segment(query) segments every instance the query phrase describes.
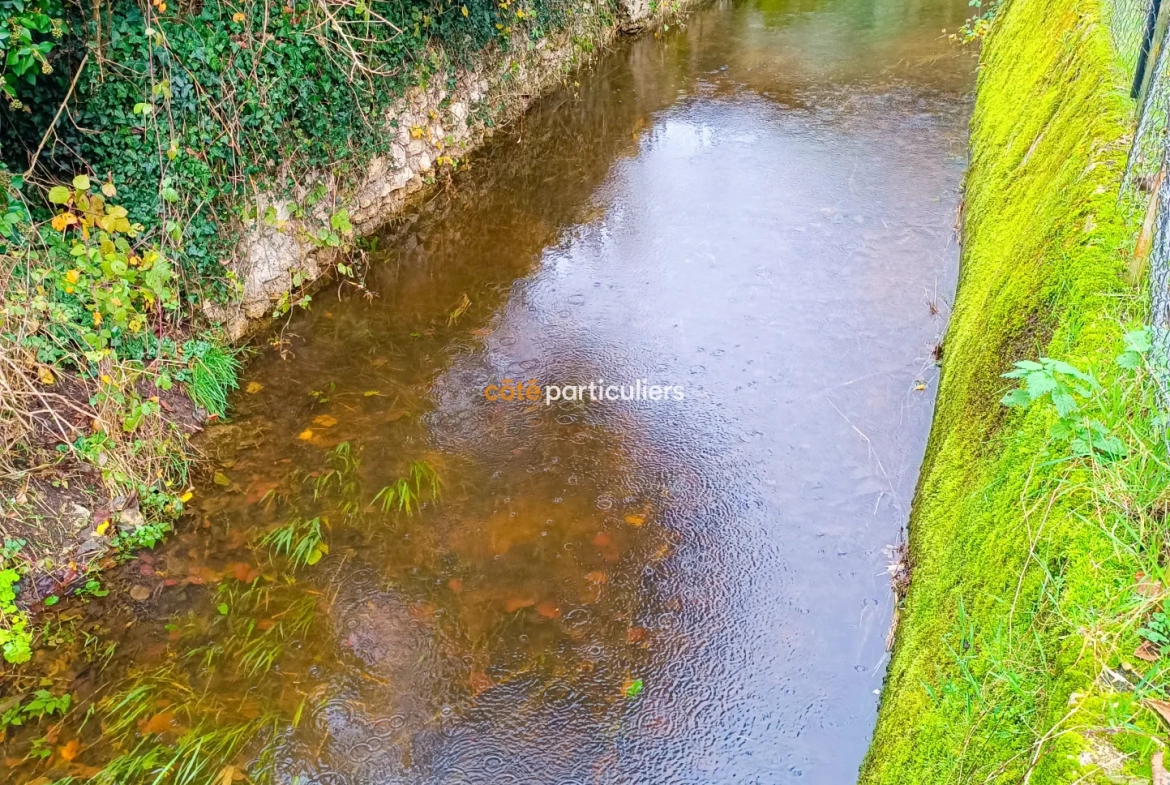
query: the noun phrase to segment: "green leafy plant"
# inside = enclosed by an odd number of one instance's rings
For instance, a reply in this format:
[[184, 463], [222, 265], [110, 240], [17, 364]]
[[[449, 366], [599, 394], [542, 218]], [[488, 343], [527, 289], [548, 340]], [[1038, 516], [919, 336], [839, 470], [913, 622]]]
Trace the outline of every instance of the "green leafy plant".
[[165, 538], [171, 527], [167, 522], [158, 522], [145, 524], [124, 532], [120, 532], [111, 539], [112, 546], [122, 555], [127, 555], [134, 551], [145, 549], [152, 549]]
[[976, 10], [973, 16], [967, 19], [957, 32], [949, 35], [950, 40], [965, 44], [982, 40], [990, 31], [999, 7], [999, 0], [992, 0], [987, 3], [987, 9], [983, 11], [984, 0], [968, 0], [968, 6]]
[[[1039, 361], [1017, 361], [1013, 370], [1002, 375], [1006, 378], [1022, 380], [1021, 386], [1009, 391], [1002, 399], [1003, 404], [1011, 407], [1028, 408], [1044, 400], [1049, 400], [1056, 416], [1056, 422], [1051, 426], [1050, 434], [1053, 439], [1068, 445], [1075, 457], [1096, 455], [1109, 460], [1125, 456], [1125, 448], [1120, 438], [1105, 425], [1096, 412], [1096, 399], [1104, 390], [1093, 374], [1085, 372], [1066, 362], [1049, 358], [1040, 358]], [[1126, 335], [1126, 350], [1117, 360], [1124, 367], [1136, 367], [1149, 347], [1149, 336], [1143, 331], [1135, 331]]]
[[14, 110], [26, 108], [18, 96], [18, 88], [36, 86], [39, 77], [54, 72], [48, 57], [64, 35], [63, 6], [56, 0], [0, 0], [0, 87]]
[[76, 590], [75, 595], [82, 597], [91, 596], [97, 598], [108, 596], [109, 591], [103, 587], [99, 579], [95, 578], [90, 578], [80, 587]]
[[16, 599], [18, 590], [17, 585], [28, 566], [17, 555], [26, 543], [22, 540], [6, 540], [0, 551], [0, 648], [6, 661], [13, 664], [20, 664], [28, 661], [31, 657], [32, 634], [29, 628], [29, 619], [26, 611], [17, 606]]
[[1170, 600], [1165, 600], [1159, 610], [1155, 611], [1145, 623], [1137, 632], [1140, 637], [1149, 642], [1157, 648], [1159, 652], [1165, 652], [1166, 648], [1170, 646]]
[[21, 726], [27, 721], [37, 721], [46, 716], [63, 715], [72, 704], [72, 696], [68, 693], [54, 696], [48, 689], [38, 689], [31, 696], [21, 695], [12, 696], [0, 704], [0, 730], [9, 726]]

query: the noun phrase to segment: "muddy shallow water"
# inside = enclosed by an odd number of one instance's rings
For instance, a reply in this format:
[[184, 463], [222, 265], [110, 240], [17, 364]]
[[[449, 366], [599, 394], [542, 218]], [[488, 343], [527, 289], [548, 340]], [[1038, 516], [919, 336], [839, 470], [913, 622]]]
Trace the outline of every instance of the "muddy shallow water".
[[[494, 141], [427, 204], [380, 236], [364, 294], [349, 286], [317, 293], [311, 311], [295, 314], [248, 368], [231, 423], [208, 435], [216, 480], [196, 490], [195, 513], [170, 543], [131, 568], [143, 602], [119, 601], [134, 623], [111, 671], [163, 669], [153, 707], [126, 726], [144, 735], [179, 734], [198, 722], [266, 722], [261, 762], [279, 783], [841, 783], [853, 781], [873, 727], [893, 605], [886, 565], [904, 524], [928, 429], [936, 378], [932, 350], [942, 331], [958, 258], [953, 235], [974, 61], [939, 34], [963, 23], [966, 2], [760, 1], [716, 5], [666, 33], [624, 43]], [[549, 385], [581, 385], [677, 385], [682, 400], [545, 401]], [[535, 400], [486, 400], [484, 388], [508, 379], [541, 387]], [[299, 565], [275, 541], [282, 530], [303, 548]], [[91, 741], [80, 761], [102, 766], [102, 746]]]

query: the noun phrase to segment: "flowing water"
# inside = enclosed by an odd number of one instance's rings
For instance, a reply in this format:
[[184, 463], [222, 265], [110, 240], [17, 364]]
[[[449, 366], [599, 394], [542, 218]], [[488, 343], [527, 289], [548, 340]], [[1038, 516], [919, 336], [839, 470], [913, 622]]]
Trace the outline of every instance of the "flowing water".
[[[137, 744], [171, 744], [193, 729], [242, 728], [253, 763], [286, 783], [846, 783], [854, 780], [874, 724], [893, 606], [887, 567], [905, 521], [928, 429], [936, 378], [933, 348], [941, 333], [958, 262], [954, 234], [974, 59], [940, 33], [961, 25], [968, 8], [961, 0], [748, 0], [709, 7], [670, 31], [625, 42], [490, 143], [446, 188], [379, 238], [363, 293], [350, 286], [320, 292], [249, 365], [232, 423], [212, 430], [205, 442], [216, 473], [191, 502], [196, 511], [167, 545], [127, 566], [131, 581], [96, 607], [123, 640], [108, 668], [62, 664], [78, 695], [127, 695], [102, 681], [132, 671], [144, 708], [105, 702], [104, 741], [90, 728], [75, 766], [99, 766]], [[589, 383], [627, 387], [615, 400], [590, 400]], [[584, 385], [584, 399], [547, 401], [557, 385]], [[678, 387], [659, 400], [629, 394], [632, 385]], [[535, 393], [502, 400], [496, 388], [505, 379]]]

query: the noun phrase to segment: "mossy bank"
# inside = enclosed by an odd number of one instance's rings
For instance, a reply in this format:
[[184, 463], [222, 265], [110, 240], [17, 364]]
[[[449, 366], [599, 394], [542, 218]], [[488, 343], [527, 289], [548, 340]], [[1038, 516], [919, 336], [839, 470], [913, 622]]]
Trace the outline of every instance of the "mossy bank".
[[1142, 355], [1149, 343], [1139, 327], [1147, 309], [1144, 289], [1127, 281], [1126, 271], [1141, 213], [1118, 198], [1134, 116], [1134, 104], [1098, 0], [1006, 0], [984, 42], [971, 135], [962, 232], [961, 282], [944, 346], [938, 407], [910, 521], [911, 583], [903, 604], [875, 738], [861, 774], [862, 783], [1045, 783], [1150, 781], [1151, 757], [1166, 740], [1149, 700], [1166, 698], [1166, 664], [1160, 634], [1168, 497], [1164, 434], [1153, 406]]

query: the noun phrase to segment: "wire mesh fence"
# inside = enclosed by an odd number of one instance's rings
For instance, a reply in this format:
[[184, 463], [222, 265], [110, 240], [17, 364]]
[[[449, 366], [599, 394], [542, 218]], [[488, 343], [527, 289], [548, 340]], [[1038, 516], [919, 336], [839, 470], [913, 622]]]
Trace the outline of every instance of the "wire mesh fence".
[[1136, 281], [1148, 276], [1151, 297], [1152, 359], [1163, 408], [1170, 408], [1170, 23], [1170, 0], [1111, 0], [1106, 10], [1114, 45], [1127, 74], [1132, 75], [1131, 94], [1137, 101], [1138, 115], [1119, 197], [1124, 206], [1144, 217], [1134, 245], [1131, 278]]
[[[1143, 42], [1151, 15], [1150, 11], [1158, 4], [1157, 0], [1106, 0], [1105, 13], [1116, 48], [1128, 73], [1136, 73]], [[1158, 15], [1155, 9], [1154, 18]]]

